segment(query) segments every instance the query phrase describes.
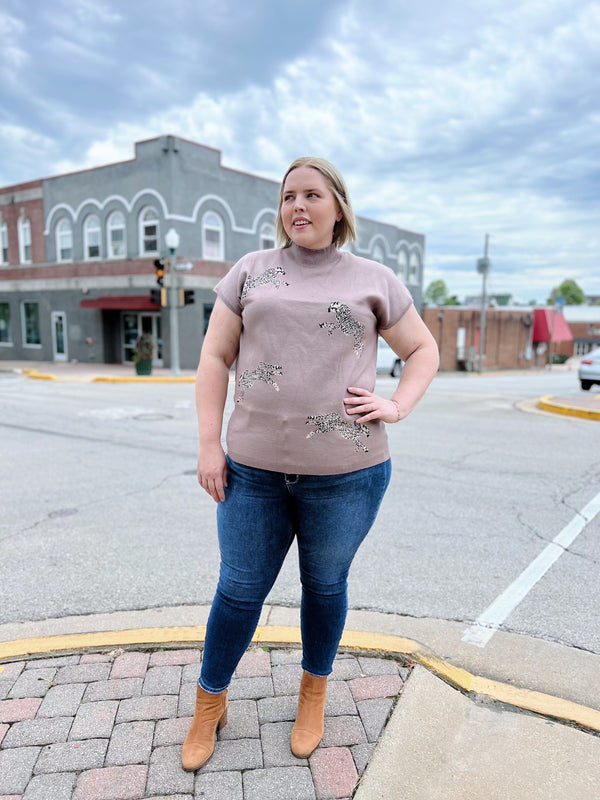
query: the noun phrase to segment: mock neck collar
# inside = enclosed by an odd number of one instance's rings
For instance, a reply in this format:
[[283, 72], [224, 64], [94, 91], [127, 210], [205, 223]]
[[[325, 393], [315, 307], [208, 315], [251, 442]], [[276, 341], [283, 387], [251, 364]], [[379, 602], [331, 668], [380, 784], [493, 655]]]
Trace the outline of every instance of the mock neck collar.
[[311, 249], [300, 246], [292, 242], [287, 251], [295, 261], [305, 266], [319, 266], [326, 263], [332, 264], [338, 261], [341, 256], [339, 249], [333, 243], [326, 248], [318, 249]]

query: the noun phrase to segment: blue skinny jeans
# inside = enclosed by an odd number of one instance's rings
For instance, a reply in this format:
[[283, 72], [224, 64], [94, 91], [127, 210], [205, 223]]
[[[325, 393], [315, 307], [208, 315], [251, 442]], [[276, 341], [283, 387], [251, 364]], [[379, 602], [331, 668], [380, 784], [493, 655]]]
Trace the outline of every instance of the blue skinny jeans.
[[301, 608], [301, 628], [303, 648], [302, 668], [316, 677], [330, 674], [344, 626], [347, 610], [347, 577], [354, 556], [372, 526], [390, 479], [391, 465], [389, 460], [369, 468], [349, 473], [319, 476], [285, 474], [246, 466], [228, 459], [228, 483], [225, 501], [218, 504], [217, 517], [221, 562], [219, 579], [208, 622], [199, 684], [207, 692], [218, 693], [227, 688], [239, 661], [249, 645], [257, 625], [264, 602], [278, 575], [295, 536], [297, 541], [302, 589]]

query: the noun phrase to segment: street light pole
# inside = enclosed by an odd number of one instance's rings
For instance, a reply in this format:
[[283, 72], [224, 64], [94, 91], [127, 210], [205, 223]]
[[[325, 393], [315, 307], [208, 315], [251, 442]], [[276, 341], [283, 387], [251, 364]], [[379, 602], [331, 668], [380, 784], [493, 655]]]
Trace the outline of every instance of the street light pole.
[[486, 292], [487, 276], [490, 266], [490, 262], [488, 255], [489, 234], [486, 234], [485, 242], [484, 257], [477, 260], [477, 270], [482, 276], [482, 291], [480, 317], [480, 336], [479, 359], [479, 372], [483, 372], [483, 365], [485, 350], [485, 336], [486, 314]]
[[170, 228], [165, 237], [165, 242], [169, 250], [169, 321], [170, 343], [170, 357], [171, 373], [175, 376], [181, 375], [179, 359], [179, 333], [178, 318], [179, 302], [177, 280], [177, 272], [175, 268], [176, 260], [176, 253], [180, 238], [178, 233], [174, 228]]

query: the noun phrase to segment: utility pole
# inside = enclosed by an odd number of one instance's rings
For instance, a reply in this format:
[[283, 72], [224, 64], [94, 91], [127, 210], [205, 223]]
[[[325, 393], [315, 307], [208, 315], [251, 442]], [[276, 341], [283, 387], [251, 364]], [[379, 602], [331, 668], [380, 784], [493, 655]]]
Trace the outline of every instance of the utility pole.
[[174, 228], [170, 228], [165, 237], [165, 242], [169, 250], [169, 321], [170, 343], [170, 360], [171, 372], [173, 376], [179, 376], [181, 373], [180, 369], [179, 348], [179, 331], [178, 322], [179, 300], [177, 273], [175, 268], [176, 262], [176, 252], [180, 241], [178, 233]]
[[486, 314], [486, 294], [487, 276], [491, 263], [488, 257], [489, 234], [486, 234], [485, 241], [484, 254], [483, 258], [478, 259], [477, 264], [477, 270], [482, 276], [482, 290], [480, 316], [480, 335], [479, 358], [479, 372], [483, 372], [483, 365], [485, 353], [485, 336]]

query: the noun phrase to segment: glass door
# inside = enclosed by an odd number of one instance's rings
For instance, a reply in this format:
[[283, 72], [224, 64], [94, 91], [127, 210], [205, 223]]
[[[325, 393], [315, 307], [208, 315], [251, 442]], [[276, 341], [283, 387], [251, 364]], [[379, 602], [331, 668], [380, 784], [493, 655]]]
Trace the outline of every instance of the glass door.
[[51, 314], [51, 321], [53, 352], [53, 361], [66, 361], [68, 357], [67, 350], [67, 325], [65, 312], [53, 311]]
[[134, 348], [137, 340], [142, 333], [150, 333], [154, 342], [153, 366], [159, 367], [163, 366], [163, 349], [161, 317], [160, 313], [134, 312], [122, 312], [122, 363], [132, 363]]

